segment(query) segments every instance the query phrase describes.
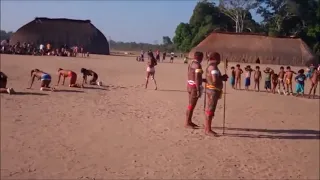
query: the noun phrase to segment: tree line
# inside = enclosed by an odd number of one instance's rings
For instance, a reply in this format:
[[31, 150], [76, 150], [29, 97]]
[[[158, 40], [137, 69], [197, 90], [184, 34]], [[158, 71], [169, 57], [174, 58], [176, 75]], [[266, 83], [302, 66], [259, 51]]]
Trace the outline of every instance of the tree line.
[[[177, 27], [173, 39], [174, 44], [177, 49], [184, 52], [188, 52], [189, 51], [208, 36], [212, 31], [225, 32], [232, 32], [239, 33], [248, 32], [275, 37], [285, 37], [290, 36], [299, 37], [305, 41], [314, 52], [320, 53], [320, 0], [220, 0], [218, 5], [208, 0], [200, 0], [195, 7], [188, 23], [181, 22]], [[260, 24], [254, 21], [250, 12], [253, 10], [264, 18]]]

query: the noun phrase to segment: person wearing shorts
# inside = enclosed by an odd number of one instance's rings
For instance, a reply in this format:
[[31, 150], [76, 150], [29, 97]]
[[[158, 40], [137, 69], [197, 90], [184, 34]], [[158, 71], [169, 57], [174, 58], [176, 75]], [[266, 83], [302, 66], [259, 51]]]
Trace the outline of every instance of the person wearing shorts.
[[80, 85], [76, 83], [77, 78], [77, 74], [74, 72], [70, 70], [65, 70], [61, 68], [59, 68], [58, 71], [58, 79], [57, 86], [59, 85], [60, 79], [62, 75], [63, 79], [62, 85], [64, 85], [65, 81], [65, 78], [69, 77], [70, 78], [69, 87], [82, 88], [83, 86], [84, 85]]
[[43, 91], [54, 91], [54, 88], [50, 88], [49, 86], [51, 82], [51, 78], [50, 74], [44, 72], [38, 69], [34, 69], [32, 70], [31, 71], [31, 80], [30, 87], [27, 89], [31, 89], [34, 81], [37, 77], [38, 80], [41, 80], [40, 90]]

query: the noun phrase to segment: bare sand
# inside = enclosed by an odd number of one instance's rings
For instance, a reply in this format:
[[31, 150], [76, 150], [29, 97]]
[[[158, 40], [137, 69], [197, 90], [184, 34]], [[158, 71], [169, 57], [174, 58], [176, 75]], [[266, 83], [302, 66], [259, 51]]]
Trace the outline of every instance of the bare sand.
[[[180, 61], [173, 64], [161, 63], [156, 67], [159, 90], [154, 92], [152, 83], [147, 91], [143, 87], [145, 72], [145, 64], [136, 62], [134, 57], [106, 56], [94, 56], [88, 58], [40, 57], [26, 56], [1, 55], [1, 70], [9, 76], [8, 85], [18, 91], [17, 95], [1, 94], [1, 179], [8, 179], [319, 179], [319, 99], [315, 100], [288, 96], [232, 90], [228, 84], [226, 97], [226, 133], [223, 137], [213, 138], [204, 136], [203, 129], [195, 130], [183, 129], [187, 104], [186, 81], [186, 65]], [[53, 75], [53, 85], [57, 82], [56, 72], [59, 67], [74, 70], [81, 79], [80, 68], [84, 67], [92, 69], [98, 73], [101, 80], [106, 86], [103, 90], [93, 86], [89, 89], [74, 89], [59, 85], [60, 92], [39, 92], [39, 80], [35, 83], [32, 90], [27, 90], [31, 68], [39, 68]], [[213, 125], [218, 133], [222, 133], [223, 100], [220, 100]], [[195, 110], [194, 121], [202, 126], [204, 118], [202, 97]], [[308, 83], [306, 90], [310, 89]], [[278, 69], [279, 65], [272, 68]]]

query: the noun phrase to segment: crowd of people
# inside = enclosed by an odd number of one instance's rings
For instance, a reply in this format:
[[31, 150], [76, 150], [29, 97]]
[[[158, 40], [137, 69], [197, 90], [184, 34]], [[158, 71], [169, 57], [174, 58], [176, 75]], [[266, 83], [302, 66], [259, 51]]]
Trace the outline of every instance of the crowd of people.
[[231, 67], [231, 72], [230, 83], [233, 89], [241, 89], [241, 75], [245, 72], [245, 78], [244, 82], [245, 86], [245, 90], [249, 90], [251, 83], [252, 72], [253, 72], [254, 90], [260, 91], [260, 84], [262, 77], [262, 73], [266, 74], [265, 75], [264, 84], [264, 89], [268, 92], [275, 93], [287, 95], [293, 95], [293, 80], [297, 81], [296, 82], [296, 86], [295, 88], [296, 96], [304, 96], [305, 92], [305, 82], [307, 79], [311, 83], [311, 87], [308, 94], [310, 99], [312, 94], [314, 99], [315, 97], [317, 87], [320, 77], [320, 64], [317, 68], [313, 64], [305, 70], [301, 69], [297, 72], [293, 71], [290, 66], [287, 66], [286, 69], [282, 66], [280, 68], [278, 73], [274, 70], [268, 67], [262, 71], [261, 71], [259, 66], [256, 66], [253, 70], [250, 65], [245, 67], [244, 72], [241, 68], [239, 64], [237, 64], [236, 67]]
[[75, 46], [70, 47], [66, 44], [60, 46], [54, 47], [53, 47], [51, 43], [47, 43], [46, 45], [42, 44], [37, 44], [24, 42], [22, 43], [18, 42], [14, 45], [10, 45], [8, 40], [3, 40], [1, 43], [1, 49], [0, 53], [5, 54], [9, 54], [28, 55], [49, 56], [55, 56], [76, 57], [80, 55], [80, 56], [85, 57], [89, 57], [89, 52], [85, 51], [83, 47]]
[[[153, 50], [148, 50], [147, 54], [148, 56], [148, 61], [150, 58], [150, 52], [151, 54], [152, 52], [154, 57], [155, 56], [156, 61], [159, 63], [159, 62], [163, 62], [165, 61], [167, 56], [167, 52], [165, 50], [162, 54], [162, 60], [161, 60], [160, 56], [160, 51], [158, 50], [157, 49], [154, 53], [151, 51]], [[136, 57], [136, 60], [140, 62], [144, 62], [145, 56], [145, 52], [142, 50], [141, 49], [140, 56]], [[173, 63], [175, 57], [176, 57], [173, 51], [172, 53], [171, 51], [170, 56], [170, 61], [168, 62]]]

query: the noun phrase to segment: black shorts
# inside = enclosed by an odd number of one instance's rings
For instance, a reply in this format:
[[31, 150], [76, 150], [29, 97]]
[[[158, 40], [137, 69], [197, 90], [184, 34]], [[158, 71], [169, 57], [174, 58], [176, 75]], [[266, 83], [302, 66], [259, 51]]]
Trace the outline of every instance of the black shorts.
[[265, 81], [265, 89], [271, 89], [271, 81]]

